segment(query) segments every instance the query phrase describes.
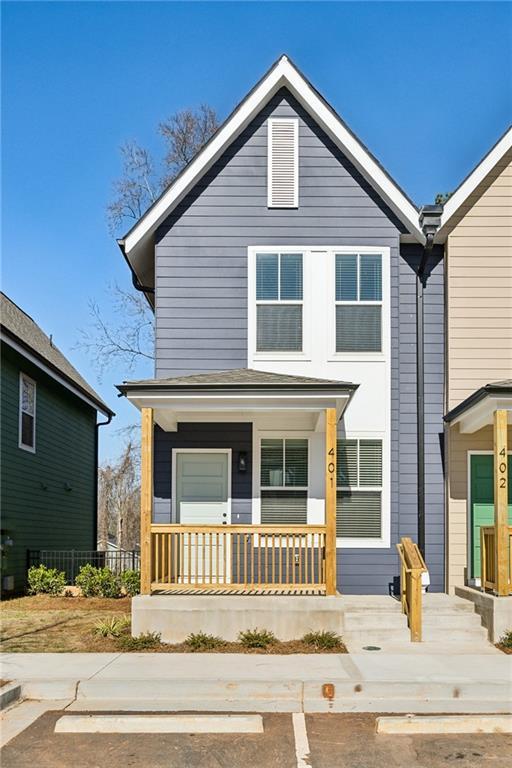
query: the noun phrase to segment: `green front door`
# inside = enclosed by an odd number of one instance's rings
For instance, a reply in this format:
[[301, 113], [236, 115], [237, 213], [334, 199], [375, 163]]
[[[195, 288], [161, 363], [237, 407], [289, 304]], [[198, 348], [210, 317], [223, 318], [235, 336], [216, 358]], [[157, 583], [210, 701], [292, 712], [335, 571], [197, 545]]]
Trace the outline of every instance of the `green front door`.
[[[494, 458], [492, 454], [472, 454], [470, 458], [471, 498], [470, 497], [471, 513], [472, 548], [471, 573], [471, 578], [480, 578], [481, 571], [480, 548], [480, 526], [492, 526], [494, 522], [494, 480], [493, 476]], [[509, 523], [512, 524], [512, 490], [509, 482], [509, 496], [508, 500], [509, 506]], [[508, 476], [512, 478], [512, 456], [508, 455]]]

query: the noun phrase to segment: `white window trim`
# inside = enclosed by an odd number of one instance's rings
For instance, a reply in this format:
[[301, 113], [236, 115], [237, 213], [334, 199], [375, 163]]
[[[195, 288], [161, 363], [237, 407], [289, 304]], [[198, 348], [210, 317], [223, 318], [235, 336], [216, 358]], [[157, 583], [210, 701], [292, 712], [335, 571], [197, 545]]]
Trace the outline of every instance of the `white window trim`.
[[390, 472], [390, 449], [388, 436], [384, 433], [351, 432], [344, 434], [338, 434], [336, 439], [374, 440], [382, 440], [382, 486], [338, 486], [335, 490], [348, 490], [352, 489], [366, 491], [381, 491], [381, 538], [369, 538], [365, 537], [355, 538], [336, 537], [336, 548], [352, 549], [369, 548], [389, 548], [391, 537]]
[[[248, 343], [249, 359], [260, 361], [310, 361], [311, 335], [310, 328], [311, 284], [309, 277], [309, 261], [306, 249], [302, 246], [252, 246], [248, 247]], [[302, 300], [257, 300], [256, 295], [256, 254], [281, 254], [283, 253], [297, 253], [302, 255], [303, 284]], [[257, 304], [268, 305], [277, 304], [302, 305], [302, 351], [279, 352], [257, 351], [256, 347], [257, 335]]]
[[177, 523], [177, 501], [176, 496], [177, 486], [176, 482], [177, 468], [177, 454], [196, 453], [210, 454], [215, 453], [227, 454], [228, 459], [228, 474], [227, 481], [228, 485], [227, 506], [228, 518], [227, 516], [228, 525], [232, 524], [232, 448], [212, 448], [208, 449], [204, 448], [172, 448], [171, 467], [171, 523]]
[[[37, 397], [37, 383], [29, 376], [20, 370], [19, 377], [19, 383], [18, 426], [18, 447], [23, 450], [35, 454], [36, 450], [36, 433]], [[24, 379], [34, 385], [34, 400], [33, 429], [33, 434], [34, 442], [33, 446], [26, 445], [22, 441], [22, 403], [23, 381]]]
[[[390, 247], [344, 246], [340, 248], [329, 248], [330, 258], [330, 270], [331, 278], [328, 282], [328, 295], [327, 299], [329, 310], [328, 335], [328, 347], [329, 351], [328, 362], [353, 361], [383, 361], [387, 359], [390, 346]], [[377, 254], [382, 256], [382, 299], [378, 301], [336, 301], [336, 258], [336, 254]], [[381, 352], [376, 352], [363, 351], [359, 352], [336, 352], [336, 307], [338, 305], [371, 306], [381, 306]], [[358, 278], [358, 294], [359, 292], [359, 271], [360, 258], [357, 262]]]
[[[284, 210], [294, 209], [299, 207], [299, 181], [298, 177], [299, 171], [299, 122], [298, 118], [289, 117], [291, 118], [269, 118], [267, 121], [267, 207], [271, 209]], [[273, 204], [272, 199], [272, 185], [273, 181], [272, 170], [272, 124], [281, 122], [293, 123], [294, 143], [294, 179], [293, 204], [289, 206], [278, 206]]]

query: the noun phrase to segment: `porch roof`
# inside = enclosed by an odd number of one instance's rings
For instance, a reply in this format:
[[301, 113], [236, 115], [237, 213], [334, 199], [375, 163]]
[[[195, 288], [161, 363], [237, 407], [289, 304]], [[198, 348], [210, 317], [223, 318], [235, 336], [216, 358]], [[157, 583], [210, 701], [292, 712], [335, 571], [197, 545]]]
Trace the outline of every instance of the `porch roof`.
[[474, 392], [458, 405], [445, 415], [444, 420], [451, 425], [458, 423], [460, 431], [464, 433], [473, 433], [485, 426], [492, 424], [494, 411], [499, 410], [508, 410], [508, 424], [512, 423], [512, 379], [489, 383]]
[[242, 420], [254, 412], [299, 411], [319, 414], [327, 408], [335, 408], [339, 419], [359, 385], [341, 381], [274, 373], [245, 368], [224, 371], [168, 378], [128, 381], [118, 386], [120, 393], [125, 396], [138, 408], [148, 407], [154, 409], [155, 420], [165, 429], [175, 429], [178, 421], [186, 421], [194, 414], [204, 414], [217, 415], [215, 420], [223, 420], [219, 414], [229, 412], [233, 418]]

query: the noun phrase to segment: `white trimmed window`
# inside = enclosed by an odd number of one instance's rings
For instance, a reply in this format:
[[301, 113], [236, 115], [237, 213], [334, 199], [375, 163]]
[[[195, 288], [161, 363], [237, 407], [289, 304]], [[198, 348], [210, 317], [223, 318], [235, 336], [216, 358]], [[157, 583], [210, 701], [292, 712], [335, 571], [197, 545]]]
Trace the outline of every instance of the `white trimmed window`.
[[335, 253], [335, 353], [352, 353], [356, 352], [375, 353], [382, 353], [382, 253], [354, 253]]
[[269, 438], [261, 440], [260, 461], [261, 524], [307, 524], [308, 476], [308, 439], [291, 439]]
[[382, 534], [382, 439], [338, 439], [337, 444], [337, 516], [336, 527], [337, 537], [347, 539], [380, 539]]
[[298, 208], [298, 118], [270, 118], [268, 122], [268, 208]]
[[303, 253], [256, 253], [256, 351], [277, 353], [284, 352], [302, 352], [303, 346]]
[[36, 403], [36, 383], [29, 377], [23, 373], [20, 373], [19, 386], [19, 447], [27, 451], [35, 452]]

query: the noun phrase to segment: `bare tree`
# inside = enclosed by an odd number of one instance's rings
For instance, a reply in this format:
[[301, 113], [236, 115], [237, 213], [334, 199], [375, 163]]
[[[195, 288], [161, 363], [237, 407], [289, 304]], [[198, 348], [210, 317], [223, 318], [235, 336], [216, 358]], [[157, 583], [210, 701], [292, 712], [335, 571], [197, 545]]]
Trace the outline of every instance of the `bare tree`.
[[107, 321], [96, 302], [90, 300], [91, 325], [82, 331], [78, 346], [86, 351], [96, 364], [100, 381], [102, 372], [114, 363], [119, 362], [130, 372], [138, 362], [145, 359], [151, 361], [154, 357], [154, 316], [145, 298], [141, 293], [128, 291], [115, 284], [109, 287], [110, 302], [114, 315], [114, 320]]
[[140, 462], [139, 457], [140, 447], [133, 439], [129, 438], [119, 458], [113, 462], [107, 462], [98, 468], [98, 538], [100, 546], [106, 548], [109, 538], [114, 540], [120, 549], [133, 550], [140, 542], [140, 524], [139, 519], [140, 497], [139, 474]]
[[158, 125], [158, 133], [163, 137], [165, 145], [164, 156], [160, 162], [155, 162], [150, 153], [135, 141], [128, 141], [120, 147], [122, 163], [122, 176], [113, 183], [113, 199], [107, 204], [107, 218], [110, 232], [115, 235], [128, 222], [138, 220], [145, 211], [205, 144], [218, 127], [218, 120], [215, 110], [209, 106], [204, 104], [195, 109], [187, 109], [177, 112]]

